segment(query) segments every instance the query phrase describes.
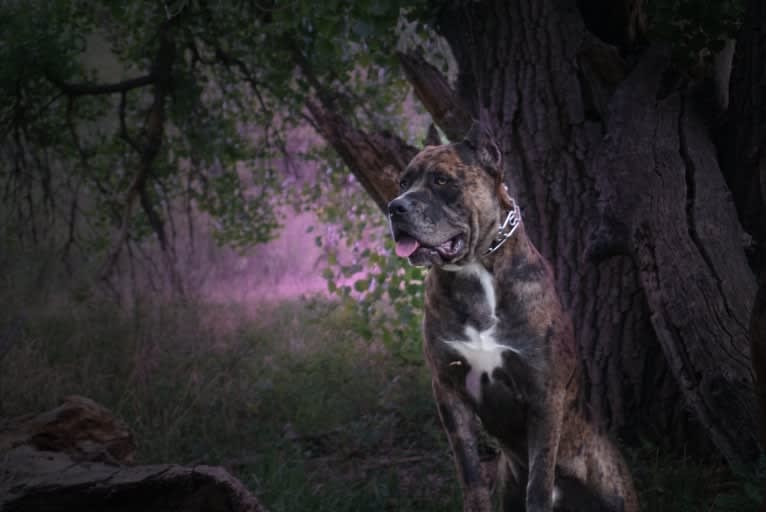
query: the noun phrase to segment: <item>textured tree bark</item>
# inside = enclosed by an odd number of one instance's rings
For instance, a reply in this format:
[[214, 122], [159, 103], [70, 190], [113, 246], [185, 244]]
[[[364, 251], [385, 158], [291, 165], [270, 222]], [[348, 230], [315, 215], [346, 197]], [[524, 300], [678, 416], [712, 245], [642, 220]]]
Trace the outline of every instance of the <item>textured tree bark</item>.
[[715, 149], [692, 90], [674, 89], [663, 91], [663, 76], [669, 65], [669, 52], [654, 49], [646, 53], [641, 62], [615, 93], [610, 105], [606, 137], [592, 164], [601, 201], [599, 206], [606, 224], [619, 224], [622, 232], [638, 265], [640, 278], [652, 315], [652, 322], [666, 357], [687, 401], [721, 453], [734, 465], [752, 463], [758, 455], [757, 412], [750, 366], [748, 320], [755, 293], [755, 282], [742, 250], [741, 228], [717, 162]]
[[339, 154], [354, 175], [383, 212], [387, 212], [387, 203], [398, 194], [398, 176], [418, 150], [392, 134], [385, 132], [367, 133], [354, 127], [340, 115], [317, 101], [309, 101], [307, 107], [322, 136]]
[[[752, 238], [750, 262], [754, 269], [760, 273], [759, 287], [750, 319], [751, 347], [752, 364], [756, 380], [756, 389], [760, 410], [760, 437], [762, 445], [766, 447], [766, 256], [766, 161], [766, 3], [758, 0], [750, 0], [747, 4], [747, 11], [737, 42], [731, 78], [729, 109], [723, 149], [723, 169], [743, 226]], [[761, 508], [766, 511], [766, 500]]]
[[766, 272], [762, 272], [760, 277], [758, 290], [752, 312], [750, 325], [751, 341], [751, 353], [756, 380], [756, 389], [760, 410], [760, 438], [762, 445], [766, 446]]
[[34, 475], [26, 475], [20, 480], [15, 477], [7, 488], [0, 484], [0, 509], [7, 512], [37, 512], [43, 510], [51, 512], [69, 512], [77, 510], [97, 510], [107, 512], [141, 512], [150, 510], [201, 512], [261, 512], [265, 510], [243, 485], [222, 468], [206, 466], [187, 467], [176, 465], [158, 465], [127, 467], [117, 467], [100, 463], [75, 464], [68, 457], [52, 452], [28, 452], [21, 448], [8, 453], [3, 463], [36, 468], [43, 466], [50, 469]]
[[654, 332], [635, 264], [628, 256], [619, 256], [594, 264], [583, 260], [587, 234], [598, 216], [596, 206], [598, 194], [589, 164], [604, 134], [604, 113], [612, 90], [625, 74], [617, 51], [589, 35], [574, 2], [527, 1], [507, 2], [470, 2], [442, 12], [438, 29], [450, 44], [459, 66], [457, 93], [474, 117], [490, 125], [501, 145], [506, 163], [506, 180], [522, 206], [524, 218], [534, 242], [556, 269], [559, 291], [572, 316], [585, 369], [587, 398], [594, 413], [626, 439], [657, 431], [676, 441], [702, 438], [699, 428], [689, 422], [678, 386], [663, 355]]

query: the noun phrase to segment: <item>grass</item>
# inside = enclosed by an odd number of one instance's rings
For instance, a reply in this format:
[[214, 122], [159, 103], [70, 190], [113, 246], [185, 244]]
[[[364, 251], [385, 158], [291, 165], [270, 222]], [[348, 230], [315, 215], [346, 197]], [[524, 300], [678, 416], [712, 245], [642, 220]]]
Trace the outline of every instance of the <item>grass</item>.
[[[200, 463], [224, 465], [256, 492], [271, 511], [413, 511], [460, 510], [460, 497], [448, 448], [431, 401], [429, 378], [423, 367], [404, 363], [380, 345], [362, 340], [353, 328], [359, 321], [352, 311], [332, 302], [300, 301], [249, 312], [231, 306], [194, 304], [181, 306], [140, 305], [130, 316], [104, 304], [66, 302], [54, 307], [29, 308], [20, 316], [19, 298], [1, 300], [0, 337], [11, 325], [22, 326], [0, 352], [0, 416], [12, 416], [51, 408], [66, 394], [82, 394], [104, 404], [129, 424], [138, 442], [137, 460], [141, 463]], [[756, 510], [757, 480], [736, 477], [722, 466], [664, 454], [649, 444], [628, 451], [645, 511]]]
[[764, 479], [756, 474], [733, 474], [727, 466], [721, 463], [717, 464], [677, 454], [670, 456], [661, 452], [657, 447], [649, 444], [625, 449], [632, 469], [643, 510], [652, 512], [699, 511], [746, 512], [759, 510]]
[[25, 315], [23, 333], [0, 360], [0, 416], [11, 416], [53, 408], [67, 394], [83, 394], [106, 406], [129, 424], [138, 443], [137, 463], [165, 462], [223, 464], [255, 490], [272, 511], [319, 510], [442, 510], [456, 506], [458, 497], [447, 447], [431, 402], [429, 377], [422, 367], [395, 365], [381, 347], [362, 340], [350, 330], [349, 312], [333, 304], [301, 301], [263, 310], [253, 316], [228, 306], [143, 307], [130, 317], [104, 306], [66, 304], [48, 312]]

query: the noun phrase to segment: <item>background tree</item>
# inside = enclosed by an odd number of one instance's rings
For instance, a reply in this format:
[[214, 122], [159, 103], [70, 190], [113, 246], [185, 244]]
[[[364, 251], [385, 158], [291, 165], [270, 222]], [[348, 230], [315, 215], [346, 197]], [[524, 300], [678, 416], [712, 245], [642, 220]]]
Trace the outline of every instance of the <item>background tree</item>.
[[[122, 250], [139, 250], [141, 239], [152, 234], [162, 248], [163, 261], [174, 287], [183, 288], [172, 257], [179, 204], [211, 215], [223, 240], [244, 245], [268, 238], [276, 227], [270, 198], [279, 177], [270, 161], [286, 150], [286, 130], [304, 122], [316, 128], [380, 208], [396, 194], [396, 175], [418, 149], [398, 108], [408, 90], [403, 77], [448, 140], [459, 140], [475, 118], [492, 130], [504, 153], [506, 182], [520, 202], [531, 238], [555, 267], [561, 296], [574, 319], [592, 409], [627, 440], [653, 434], [676, 440], [710, 440], [732, 465], [750, 464], [758, 454], [749, 329], [760, 263], [762, 193], [753, 185], [762, 174], [763, 74], [763, 9], [753, 0], [739, 38], [728, 111], [715, 90], [713, 58], [743, 16], [738, 2], [703, 4], [691, 1], [520, 0], [515, 2], [322, 2], [212, 3], [191, 1], [92, 5], [74, 1], [26, 4], [11, 2], [3, 6], [3, 61], [11, 63], [1, 75], [4, 197], [18, 239], [28, 243], [60, 218], [69, 227], [59, 245], [65, 256], [75, 245], [103, 260], [101, 276], [109, 277]], [[117, 83], [102, 83], [76, 62], [84, 47], [83, 34], [104, 33], [131, 76]], [[244, 160], [254, 175], [255, 193], [250, 192], [235, 164]], [[248, 124], [259, 127], [254, 134], [242, 129]]]

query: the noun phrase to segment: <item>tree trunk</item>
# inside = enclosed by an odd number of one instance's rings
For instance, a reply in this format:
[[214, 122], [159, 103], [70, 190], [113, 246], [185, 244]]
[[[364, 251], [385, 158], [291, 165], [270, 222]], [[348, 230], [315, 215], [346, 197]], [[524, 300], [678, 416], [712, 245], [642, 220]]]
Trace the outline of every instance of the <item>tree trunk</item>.
[[757, 417], [750, 369], [748, 319], [755, 292], [755, 282], [742, 250], [741, 228], [717, 161], [714, 147], [693, 89], [667, 89], [662, 82], [670, 62], [668, 51], [654, 50], [648, 52], [615, 94], [610, 105], [607, 135], [592, 165], [601, 197], [600, 207], [604, 224], [619, 224], [617, 244], [629, 248], [639, 266], [641, 282], [652, 313], [652, 322], [665, 354], [689, 404], [719, 450], [733, 464], [752, 463], [759, 453], [756, 432]]
[[525, 222], [535, 244], [555, 267], [561, 298], [571, 313], [585, 369], [587, 397], [594, 412], [623, 437], [634, 440], [638, 434], [659, 433], [682, 441], [702, 437], [687, 420], [680, 390], [658, 344], [633, 260], [622, 255], [594, 264], [583, 260], [587, 234], [598, 217], [595, 178], [589, 165], [605, 133], [604, 116], [611, 91], [624, 74], [618, 52], [589, 35], [573, 2], [562, 8], [545, 1], [471, 3], [442, 13], [439, 30], [450, 44], [459, 66], [457, 92], [474, 116], [489, 124], [500, 142], [506, 162], [507, 181], [522, 205]]
[[265, 508], [240, 482], [220, 467], [201, 466], [159, 465], [131, 466], [135, 448], [131, 432], [107, 410], [87, 398], [72, 396], [56, 409], [34, 416], [21, 417], [0, 424], [0, 511], [16, 512], [96, 510], [108, 512], [176, 511], [227, 512], [265, 512]]
[[[561, 296], [572, 314], [588, 376], [591, 404], [615, 427], [638, 427], [645, 432], [647, 418], [663, 431], [678, 423], [682, 404], [688, 405], [722, 454], [734, 465], [752, 461], [758, 452], [755, 437], [755, 406], [749, 369], [747, 319], [755, 291], [753, 277], [747, 270], [739, 238], [740, 228], [725, 189], [710, 136], [693, 100], [677, 91], [660, 105], [653, 101], [663, 84], [656, 79], [640, 102], [630, 102], [631, 78], [623, 83], [619, 55], [587, 32], [574, 2], [524, 1], [472, 3], [443, 12], [439, 29], [451, 45], [459, 66], [457, 90], [472, 112], [492, 126], [506, 156], [508, 178], [524, 209], [525, 220], [536, 244], [556, 268]], [[623, 234], [614, 245], [633, 250], [599, 262], [582, 260], [591, 226], [600, 225], [606, 202], [615, 198], [612, 206], [635, 207], [633, 220], [612, 214], [616, 228], [605, 232]], [[657, 69], [643, 68], [632, 73], [640, 82]], [[605, 153], [616, 157], [603, 166]]]
[[[756, 381], [756, 391], [760, 408], [760, 442], [766, 447], [766, 200], [766, 100], [766, 3], [760, 0], [749, 0], [744, 22], [737, 40], [731, 79], [729, 110], [723, 148], [723, 169], [742, 223], [751, 238], [749, 255], [751, 266], [760, 274], [759, 287], [750, 321], [752, 363]], [[761, 510], [766, 510], [766, 499]]]
[[[454, 141], [462, 135], [470, 118], [478, 119], [492, 130], [504, 154], [506, 180], [521, 205], [530, 237], [555, 268], [560, 296], [572, 315], [585, 370], [586, 390], [592, 411], [627, 441], [641, 436], [666, 440], [673, 448], [707, 449], [711, 440], [732, 465], [752, 462], [757, 455], [755, 402], [749, 368], [747, 319], [755, 294], [755, 281], [744, 262], [739, 223], [727, 193], [707, 125], [691, 88], [667, 81], [662, 72], [670, 65], [662, 52], [650, 51], [630, 74], [617, 49], [601, 41], [588, 31], [575, 1], [523, 0], [455, 3], [439, 12], [436, 29], [449, 43], [460, 70], [454, 89], [433, 69], [412, 56], [401, 56], [404, 72], [436, 124]], [[624, 0], [632, 33], [618, 41], [627, 44], [641, 34], [640, 1]], [[381, 177], [380, 165], [375, 168], [358, 167], [354, 172]]]

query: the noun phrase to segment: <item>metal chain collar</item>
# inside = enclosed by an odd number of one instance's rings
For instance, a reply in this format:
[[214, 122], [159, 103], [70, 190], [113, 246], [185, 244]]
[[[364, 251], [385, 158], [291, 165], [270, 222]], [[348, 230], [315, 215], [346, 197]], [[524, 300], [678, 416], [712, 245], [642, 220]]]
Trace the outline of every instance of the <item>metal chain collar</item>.
[[488, 249], [484, 254], [486, 256], [496, 251], [510, 238], [521, 224], [521, 213], [517, 202], [514, 199], [514, 208], [509, 212], [504, 221], [498, 228], [498, 234]]

